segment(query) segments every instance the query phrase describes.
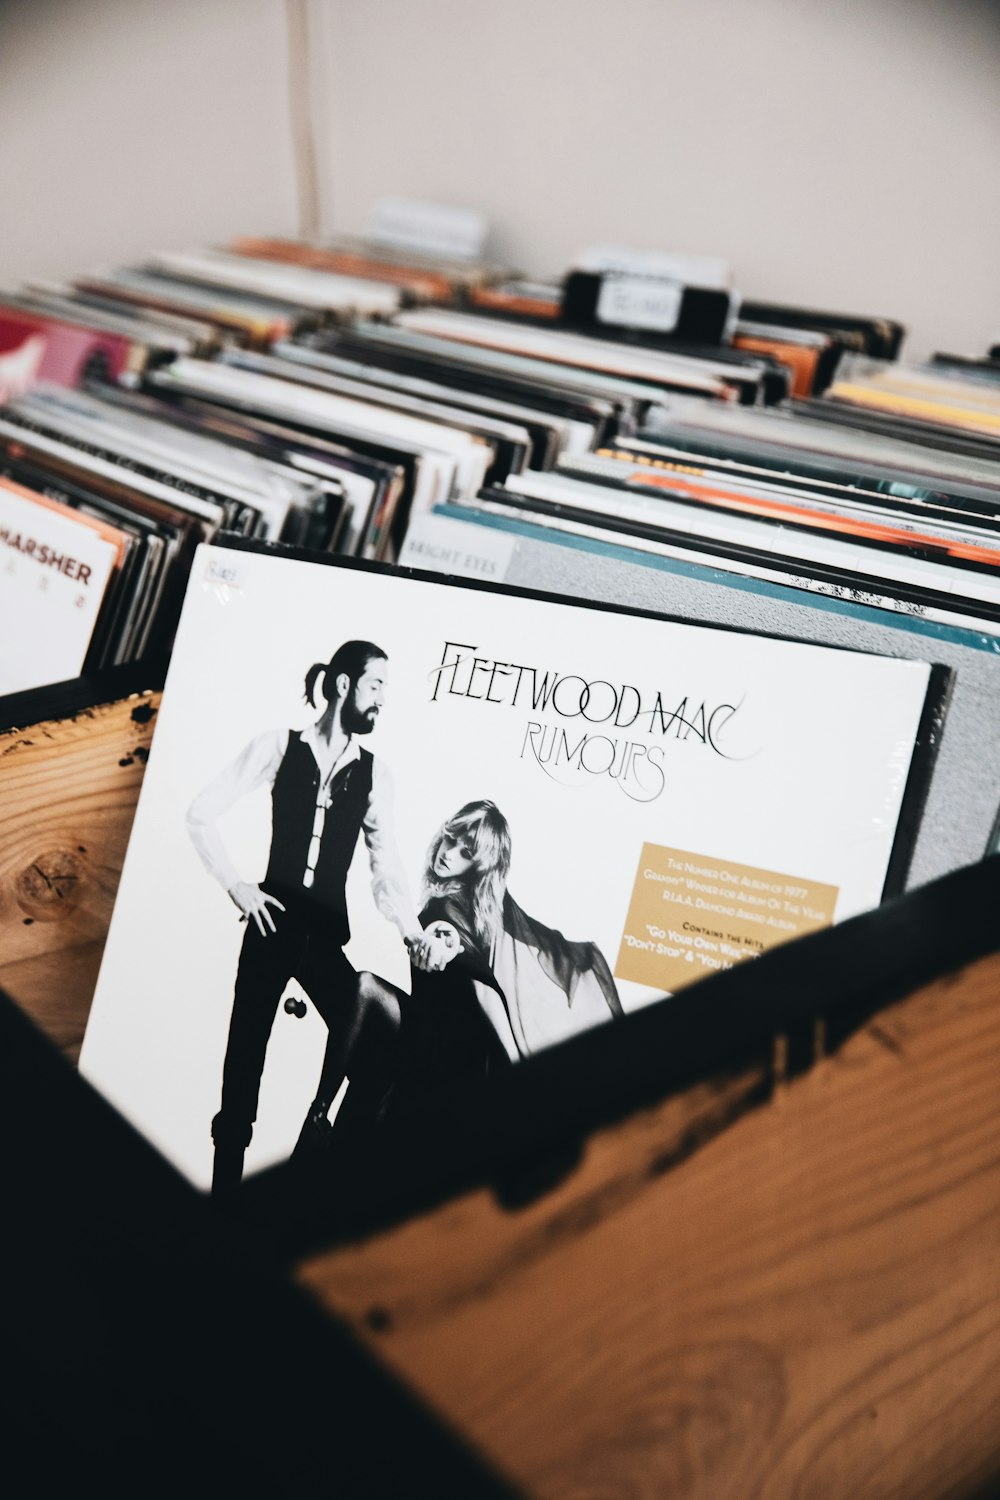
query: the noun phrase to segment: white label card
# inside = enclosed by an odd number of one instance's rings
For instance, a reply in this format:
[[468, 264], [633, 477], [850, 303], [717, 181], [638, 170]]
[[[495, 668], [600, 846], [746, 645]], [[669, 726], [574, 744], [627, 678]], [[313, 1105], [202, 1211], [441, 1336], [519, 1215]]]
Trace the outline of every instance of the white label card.
[[399, 565], [467, 578], [477, 578], [495, 583], [504, 581], [516, 544], [515, 537], [485, 528], [475, 528], [475, 543], [470, 545], [472, 530], [467, 523], [456, 521], [447, 517], [431, 514], [415, 518], [409, 528], [399, 559]]
[[393, 197], [378, 200], [370, 219], [367, 234], [369, 240], [392, 246], [405, 248], [428, 255], [473, 260], [482, 255], [488, 228], [486, 216], [476, 210]]
[[598, 322], [668, 333], [674, 330], [678, 320], [684, 288], [680, 282], [656, 279], [645, 276], [605, 276], [600, 289], [595, 314]]

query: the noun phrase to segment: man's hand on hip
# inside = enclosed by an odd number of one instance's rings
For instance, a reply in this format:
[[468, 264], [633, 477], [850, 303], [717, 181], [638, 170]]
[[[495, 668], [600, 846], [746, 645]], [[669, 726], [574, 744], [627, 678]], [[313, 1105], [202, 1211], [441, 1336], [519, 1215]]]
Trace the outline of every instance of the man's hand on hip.
[[263, 891], [256, 883], [239, 881], [230, 888], [228, 894], [248, 922], [251, 918], [255, 923], [262, 937], [266, 937], [268, 929], [273, 933], [277, 930], [269, 906], [273, 906], [284, 913], [285, 908], [279, 900]]

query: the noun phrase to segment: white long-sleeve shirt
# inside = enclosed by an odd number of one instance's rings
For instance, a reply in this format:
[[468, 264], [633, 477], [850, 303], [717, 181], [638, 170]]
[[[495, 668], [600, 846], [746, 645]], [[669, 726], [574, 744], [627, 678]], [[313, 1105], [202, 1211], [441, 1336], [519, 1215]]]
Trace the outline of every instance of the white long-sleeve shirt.
[[[216, 825], [219, 818], [238, 800], [263, 785], [272, 786], [288, 746], [289, 730], [270, 731], [255, 737], [223, 771], [190, 804], [186, 821], [189, 835], [208, 872], [229, 892], [242, 878], [229, 857]], [[381, 761], [373, 757], [372, 785], [362, 827], [371, 866], [373, 896], [380, 913], [396, 925], [403, 936], [421, 931], [393, 836], [393, 787], [390, 773]], [[353, 736], [335, 761], [313, 725], [302, 732], [301, 738], [312, 752], [320, 772], [317, 811], [326, 810], [330, 785], [341, 768], [360, 758], [360, 748]], [[310, 884], [308, 865], [302, 869], [304, 889]]]

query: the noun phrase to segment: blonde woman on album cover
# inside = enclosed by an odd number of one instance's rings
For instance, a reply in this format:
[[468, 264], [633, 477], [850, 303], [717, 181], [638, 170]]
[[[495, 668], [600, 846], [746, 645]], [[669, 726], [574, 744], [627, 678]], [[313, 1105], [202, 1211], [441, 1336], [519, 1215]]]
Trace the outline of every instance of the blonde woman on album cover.
[[[339, 1139], [399, 1113], [434, 1086], [459, 1076], [482, 1076], [623, 1010], [612, 975], [603, 954], [594, 942], [572, 942], [526, 914], [506, 889], [511, 860], [511, 834], [505, 817], [491, 800], [468, 802], [439, 828], [429, 847], [422, 882], [421, 926], [447, 963], [414, 967], [409, 997], [371, 972], [359, 974], [355, 1013], [340, 1057], [330, 1046], [319, 1093], [332, 1096], [347, 1076], [351, 1083], [332, 1134]], [[321, 1143], [305, 1133], [299, 1148]]]

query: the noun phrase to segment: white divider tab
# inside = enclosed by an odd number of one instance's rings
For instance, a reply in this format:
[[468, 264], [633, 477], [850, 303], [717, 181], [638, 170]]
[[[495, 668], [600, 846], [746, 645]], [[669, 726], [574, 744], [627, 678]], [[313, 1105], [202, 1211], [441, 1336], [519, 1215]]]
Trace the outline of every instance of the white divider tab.
[[367, 239], [390, 246], [408, 249], [427, 255], [472, 260], [481, 257], [488, 229], [488, 223], [484, 214], [476, 210], [395, 197], [379, 199], [370, 218]]

